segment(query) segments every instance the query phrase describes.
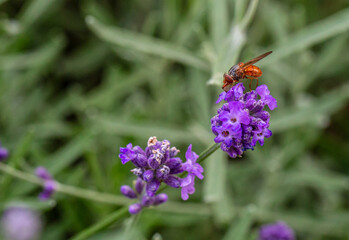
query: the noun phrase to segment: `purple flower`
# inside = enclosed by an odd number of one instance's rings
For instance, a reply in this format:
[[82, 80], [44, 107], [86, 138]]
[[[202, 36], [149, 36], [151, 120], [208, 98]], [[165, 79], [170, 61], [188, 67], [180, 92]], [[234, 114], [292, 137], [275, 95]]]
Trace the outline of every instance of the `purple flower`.
[[273, 134], [269, 129], [270, 114], [267, 111], [263, 110], [266, 105], [272, 110], [277, 107], [277, 102], [271, 95], [266, 85], [259, 86], [256, 90], [245, 93], [241, 82], [230, 89], [228, 92], [220, 94], [218, 102], [224, 99], [227, 102], [217, 111], [217, 115], [211, 119], [211, 127], [212, 131], [216, 136], [214, 140], [217, 143], [221, 143], [221, 149], [229, 154], [230, 157], [234, 158], [243, 154], [243, 152], [249, 149], [253, 150], [258, 141], [261, 146], [264, 144], [264, 138], [268, 138]]
[[202, 166], [198, 163], [196, 163], [196, 159], [197, 160], [199, 156], [194, 152], [192, 150], [192, 145], [190, 144], [188, 148], [185, 156], [187, 161], [183, 164], [183, 170], [188, 172], [188, 174], [190, 174], [194, 175], [200, 179], [202, 180], [204, 176], [202, 174], [204, 170]]
[[188, 174], [186, 178], [184, 178], [181, 184], [182, 189], [181, 190], [181, 196], [183, 200], [187, 200], [189, 198], [189, 194], [193, 194], [195, 191], [195, 186], [194, 188], [195, 180], [195, 176], [192, 174]]
[[35, 173], [37, 176], [38, 177], [43, 180], [43, 190], [39, 195], [39, 199], [43, 200], [47, 200], [51, 198], [51, 197], [55, 191], [56, 187], [56, 185], [55, 181], [51, 175], [47, 170], [46, 168], [40, 166], [36, 169]]
[[[156, 137], [149, 138], [147, 147], [143, 150], [138, 146], [132, 147], [132, 144], [128, 144], [126, 148], [120, 148], [121, 153], [119, 156], [123, 164], [130, 161], [137, 167], [130, 171], [138, 177], [134, 187], [135, 191], [127, 186], [121, 186], [121, 193], [129, 198], [138, 198], [141, 208], [160, 204], [167, 201], [167, 194], [157, 194], [159, 188], [162, 182], [173, 188], [182, 188], [182, 198], [187, 201], [188, 197], [188, 194], [193, 194], [195, 191], [194, 185], [195, 177], [203, 180], [203, 169], [201, 165], [196, 162], [198, 155], [192, 151], [192, 145], [189, 146], [186, 155], [187, 160], [184, 164], [180, 158], [176, 157], [179, 151], [179, 150], [174, 147], [170, 147], [170, 142], [166, 140], [158, 141]], [[183, 179], [176, 175], [187, 171], [187, 176]], [[134, 208], [140, 211], [139, 205], [134, 205], [132, 209], [133, 214], [137, 212]]]
[[5, 210], [1, 220], [1, 224], [5, 239], [18, 240], [32, 240], [39, 239], [40, 234], [42, 227], [41, 219], [38, 213], [28, 208], [24, 207], [18, 207], [11, 207]]
[[135, 153], [132, 148], [132, 144], [130, 143], [129, 143], [126, 148], [120, 148], [120, 152], [119, 156], [122, 162], [122, 164], [124, 164], [136, 158], [137, 155]]
[[272, 110], [276, 108], [277, 107], [277, 103], [276, 99], [271, 96], [270, 93], [270, 92], [266, 85], [262, 85], [258, 87], [257, 87], [256, 91], [261, 98], [268, 107]]
[[257, 240], [296, 240], [295, 235], [292, 229], [289, 227], [283, 222], [278, 222], [276, 223], [262, 226], [259, 232], [259, 239]]
[[8, 156], [8, 150], [7, 149], [2, 147], [0, 142], [0, 161], [1, 161], [7, 158]]

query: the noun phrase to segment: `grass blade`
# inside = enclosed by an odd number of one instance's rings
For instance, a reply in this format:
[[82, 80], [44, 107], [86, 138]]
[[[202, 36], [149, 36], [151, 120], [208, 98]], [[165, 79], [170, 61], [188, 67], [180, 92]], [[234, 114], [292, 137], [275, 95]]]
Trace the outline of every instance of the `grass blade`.
[[113, 26], [113, 27], [104, 25], [95, 18], [89, 15], [86, 19], [87, 24], [94, 33], [103, 40], [113, 45], [124, 47], [144, 53], [149, 54], [160, 56], [168, 59], [176, 61], [195, 67], [206, 70], [208, 69], [208, 64], [204, 60], [200, 58], [195, 56], [195, 54], [181, 47], [162, 40], [153, 38], [149, 36], [134, 32], [123, 29]]

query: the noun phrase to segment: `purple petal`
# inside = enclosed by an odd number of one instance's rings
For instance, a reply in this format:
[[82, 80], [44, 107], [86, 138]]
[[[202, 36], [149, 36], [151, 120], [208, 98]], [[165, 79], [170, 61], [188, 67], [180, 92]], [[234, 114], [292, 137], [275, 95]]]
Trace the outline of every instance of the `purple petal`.
[[250, 118], [249, 114], [245, 111], [242, 111], [239, 116], [239, 122], [243, 124], [248, 125], [250, 122]]
[[190, 144], [187, 150], [185, 155], [186, 159], [192, 161], [192, 162], [196, 162], [196, 161], [199, 156], [194, 152], [192, 152], [192, 144]]
[[185, 187], [191, 184], [192, 182], [193, 180], [194, 182], [194, 176], [192, 174], [188, 174], [186, 177], [181, 180], [181, 184], [180, 187]]
[[191, 184], [185, 185], [187, 186], [182, 187], [181, 192], [181, 196], [183, 200], [187, 200], [189, 198], [189, 194], [193, 194], [195, 192], [194, 181], [193, 179], [190, 183]]
[[277, 106], [277, 100], [270, 95], [269, 95], [265, 97], [265, 101], [268, 106], [270, 109], [270, 110], [274, 110]]
[[119, 157], [121, 160], [122, 164], [124, 164], [134, 159], [135, 159], [136, 155], [134, 151], [132, 149], [132, 145], [133, 144], [129, 143], [126, 148], [124, 148], [120, 147], [120, 152]]
[[264, 137], [268, 138], [272, 136], [272, 131], [268, 129], [264, 129], [266, 130], [263, 132]]
[[225, 97], [226, 96], [226, 92], [222, 92], [219, 96], [217, 102], [216, 100], [216, 104], [217, 104], [222, 101]]
[[263, 98], [268, 95], [270, 94], [270, 92], [267, 86], [265, 85], [260, 85], [260, 86], [256, 88], [256, 91], [261, 98]]

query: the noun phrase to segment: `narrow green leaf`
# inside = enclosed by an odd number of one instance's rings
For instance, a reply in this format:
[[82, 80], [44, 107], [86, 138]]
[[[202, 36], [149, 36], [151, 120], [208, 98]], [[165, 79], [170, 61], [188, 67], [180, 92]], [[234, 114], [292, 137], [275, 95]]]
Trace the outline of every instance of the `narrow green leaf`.
[[40, 201], [37, 197], [35, 198], [25, 198], [21, 197], [20, 199], [12, 199], [8, 201], [0, 203], [0, 210], [3, 210], [9, 207], [19, 207], [17, 206], [29, 207], [29, 208], [38, 210], [42, 211], [49, 210], [56, 206], [56, 201], [54, 200]]
[[[195, 137], [187, 130], [183, 128], [178, 128], [166, 126], [166, 125], [150, 123], [143, 122], [142, 124], [136, 124], [131, 122], [127, 122], [120, 120], [116, 118], [112, 118], [104, 116], [103, 118], [99, 116], [92, 119], [95, 122], [92, 127], [98, 131], [112, 133], [116, 134], [120, 136], [133, 136], [137, 137], [141, 139], [147, 139], [151, 136], [156, 136], [160, 138], [165, 138], [170, 140], [174, 142], [180, 142], [191, 143], [200, 140]], [[204, 144], [208, 141], [204, 139], [200, 139]]]
[[211, 33], [213, 43], [216, 50], [220, 49], [228, 31], [229, 26], [228, 17], [228, 7], [227, 0], [208, 0], [209, 11], [210, 35]]
[[204, 200], [207, 202], [212, 203], [214, 216], [217, 221], [223, 223], [227, 222], [231, 220], [233, 216], [232, 202], [229, 198], [227, 183], [226, 177], [227, 173], [228, 165], [226, 153], [222, 151], [216, 151], [205, 163], [205, 170], [204, 174], [205, 178], [204, 185]]
[[[30, 131], [23, 136], [19, 144], [16, 149], [16, 150], [11, 156], [7, 162], [8, 165], [15, 168], [19, 167], [24, 157], [28, 152], [33, 139], [33, 132]], [[1, 183], [0, 188], [2, 193], [0, 196], [0, 198], [6, 198], [8, 194], [8, 191], [10, 194], [10, 191], [8, 190], [11, 183], [12, 176], [10, 175], [5, 175], [2, 180]]]
[[56, 4], [60, 2], [61, 1], [53, 0], [48, 0], [50, 1], [44, 0], [32, 0], [26, 5], [23, 11], [19, 17], [25, 29], [26, 28], [30, 26], [36, 22], [43, 16], [49, 12], [50, 8], [51, 8]]
[[87, 24], [94, 33], [103, 40], [113, 45], [124, 47], [144, 53], [149, 54], [160, 56], [165, 58], [183, 63], [191, 66], [200, 68], [208, 71], [208, 66], [206, 62], [202, 59], [195, 56], [195, 54], [185, 49], [180, 46], [174, 45], [170, 43], [160, 39], [156, 39], [149, 36], [127, 30], [123, 29], [113, 26], [113, 27], [104, 25], [95, 18], [89, 15], [86, 19]]
[[88, 148], [88, 147], [92, 142], [93, 141], [92, 134], [88, 132], [84, 132], [74, 138], [69, 142], [61, 149], [56, 152], [56, 153], [52, 155], [45, 165], [50, 172], [54, 175], [58, 173], [67, 167], [75, 160], [85, 152]]
[[325, 118], [342, 108], [349, 98], [349, 85], [346, 84], [338, 88], [329, 92], [325, 95], [313, 100], [311, 104], [305, 106], [299, 109], [290, 109], [276, 112], [272, 119], [271, 126], [271, 131], [284, 131], [284, 130], [311, 123], [313, 126], [316, 121], [320, 127]]
[[232, 240], [230, 239], [239, 240], [243, 240], [247, 239], [248, 233], [253, 221], [253, 212], [255, 211], [255, 207], [254, 206], [250, 206], [243, 210], [241, 214], [240, 218], [232, 223], [222, 240]]
[[55, 37], [50, 41], [49, 41], [38, 49], [28, 53], [24, 53], [4, 55], [0, 55], [0, 69], [5, 70], [17, 70], [30, 69], [32, 70], [38, 68], [42, 69], [46, 67], [54, 61], [63, 48], [65, 43], [64, 37], [60, 35]]
[[260, 64], [264, 66], [274, 63], [283, 58], [319, 43], [331, 37], [347, 31], [349, 30], [349, 7], [324, 19], [304, 28], [303, 29], [288, 37], [286, 41], [280, 43], [275, 45], [268, 48], [273, 50], [273, 53]]

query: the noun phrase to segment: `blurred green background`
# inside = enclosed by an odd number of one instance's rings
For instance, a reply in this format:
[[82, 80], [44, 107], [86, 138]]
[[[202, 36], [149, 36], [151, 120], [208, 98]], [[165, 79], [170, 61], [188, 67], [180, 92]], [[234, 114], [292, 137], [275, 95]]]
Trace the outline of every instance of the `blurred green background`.
[[[223, 73], [239, 61], [246, 61], [272, 49], [273, 54], [256, 64], [264, 70], [260, 83], [267, 84], [279, 106], [271, 115], [272, 138], [266, 140], [265, 145], [245, 153], [242, 159], [229, 159], [225, 153], [218, 151], [205, 161], [205, 177], [202, 183], [197, 182], [197, 190], [187, 203], [182, 201], [178, 190], [166, 190], [172, 202], [143, 212], [134, 231], [136, 239], [255, 239], [260, 225], [281, 219], [297, 231], [297, 239], [342, 240], [349, 238], [349, 129], [348, 125], [349, 97], [349, 4], [347, 0], [319, 1], [235, 0], [131, 0], [127, 1], [97, 0], [64, 1], [60, 0], [0, 0], [0, 131], [2, 144], [10, 150], [11, 155], [6, 164], [31, 173], [38, 164], [47, 167], [57, 180], [66, 184], [119, 195], [119, 185], [131, 183], [134, 178], [129, 172], [131, 166], [122, 166], [118, 158], [119, 148], [130, 142], [145, 148], [147, 138], [154, 136], [168, 140], [182, 150], [181, 158], [189, 144], [193, 144], [193, 150], [199, 153], [213, 143], [214, 136], [210, 131], [210, 120], [219, 106], [214, 104], [220, 91]], [[67, 239], [104, 218], [118, 207], [57, 193], [52, 201], [42, 203], [36, 199], [41, 188], [0, 172], [0, 209], [19, 201], [41, 210], [45, 223], [42, 239]], [[121, 239], [127, 220], [118, 222], [111, 228], [96, 235], [90, 239]]]

